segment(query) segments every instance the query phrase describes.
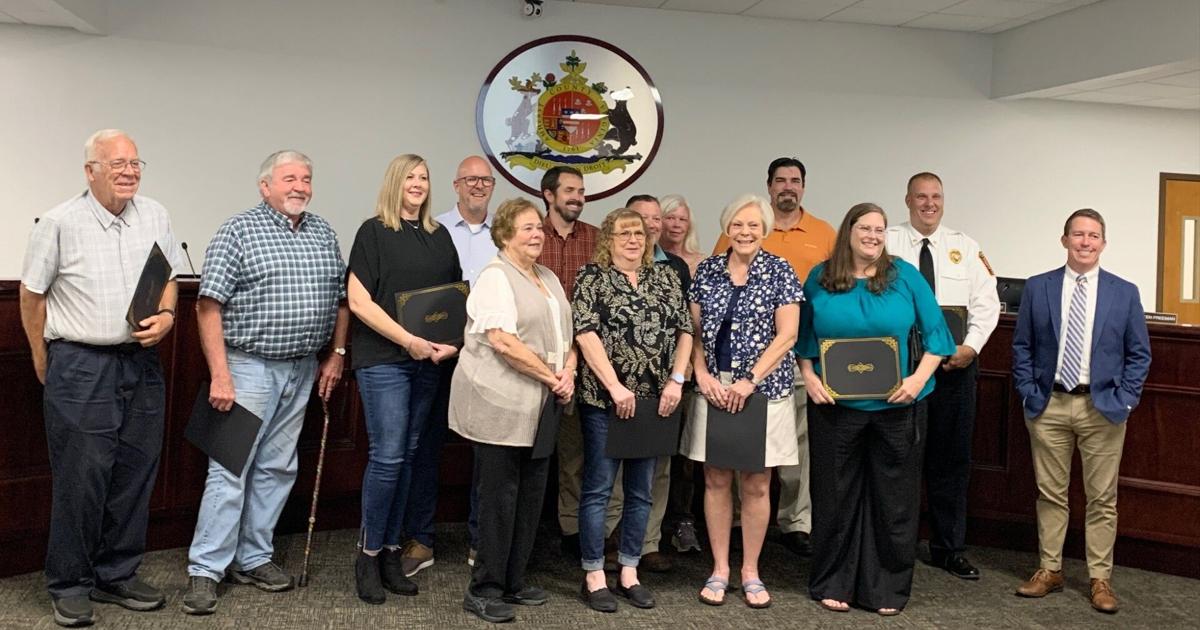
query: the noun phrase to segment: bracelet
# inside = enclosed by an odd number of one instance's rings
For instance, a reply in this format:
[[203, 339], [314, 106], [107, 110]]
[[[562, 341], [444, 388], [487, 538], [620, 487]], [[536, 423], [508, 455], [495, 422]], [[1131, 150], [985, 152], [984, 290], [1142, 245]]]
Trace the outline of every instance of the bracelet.
[[174, 309], [168, 308], [163, 308], [156, 312], [156, 316], [165, 313], [169, 313], [174, 320], [176, 317], [176, 313]]

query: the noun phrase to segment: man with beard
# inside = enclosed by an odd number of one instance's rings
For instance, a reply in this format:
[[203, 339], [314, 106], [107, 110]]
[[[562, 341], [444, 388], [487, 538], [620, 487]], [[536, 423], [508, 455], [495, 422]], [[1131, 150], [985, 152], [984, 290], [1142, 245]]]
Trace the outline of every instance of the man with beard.
[[[447, 428], [451, 377], [457, 364], [457, 356], [440, 364], [443, 376], [427, 422], [422, 429], [412, 467], [412, 476], [404, 529], [409, 539], [403, 546], [402, 569], [408, 578], [434, 564], [434, 519], [437, 503], [439, 462]], [[496, 181], [487, 160], [478, 156], [469, 156], [458, 165], [453, 185], [458, 200], [455, 207], [434, 219], [448, 229], [458, 255], [464, 279], [472, 288], [480, 271], [496, 256], [497, 250], [490, 233], [492, 217], [488, 209]], [[472, 482], [470, 493], [470, 509], [468, 519], [469, 549], [467, 563], [473, 567], [477, 540], [477, 484]]]
[[[573, 167], [557, 166], [547, 170], [541, 181], [541, 190], [546, 209], [543, 225], [545, 236], [542, 253], [537, 262], [553, 271], [562, 284], [565, 295], [572, 296], [578, 269], [592, 260], [599, 231], [596, 227], [578, 220], [583, 210], [585, 199], [585, 191], [582, 173]], [[562, 418], [557, 444], [559, 463], [558, 511], [564, 552], [575, 559], [579, 557], [578, 513], [583, 465], [582, 437], [578, 416], [572, 403]], [[618, 497], [610, 498], [606, 520], [606, 535], [613, 531], [620, 516]]]
[[[768, 168], [768, 190], [775, 221], [772, 231], [763, 242], [763, 249], [788, 261], [802, 285], [814, 266], [830, 257], [836, 238], [836, 231], [830, 224], [814, 216], [801, 205], [806, 183], [806, 170], [802, 162], [793, 157], [782, 157], [771, 162]], [[780, 481], [780, 494], [776, 520], [783, 534], [782, 543], [790, 550], [800, 555], [811, 555], [811, 500], [809, 490], [809, 459], [807, 429], [807, 396], [803, 389], [803, 379], [797, 377], [795, 401], [799, 462], [796, 466], [779, 466], [777, 470]], [[731, 244], [723, 234], [714, 249], [714, 254], [723, 253]]]
[[910, 221], [888, 228], [887, 251], [917, 266], [935, 293], [940, 305], [966, 308], [966, 334], [961, 340], [956, 336], [957, 349], [934, 375], [935, 389], [927, 398], [928, 420], [924, 467], [930, 528], [930, 551], [933, 564], [962, 579], [979, 579], [979, 570], [964, 557], [967, 498], [973, 430], [976, 412], [977, 356], [996, 326], [1000, 311], [995, 278], [977, 242], [962, 232], [940, 225], [943, 214], [943, 191], [941, 179], [935, 173], [923, 172], [910, 177], [905, 198]]
[[[108, 129], [96, 132], [86, 141], [84, 169], [89, 189], [45, 213], [31, 233], [23, 267], [20, 294], [21, 319], [31, 350], [36, 376], [44, 386], [44, 419], [52, 476], [51, 515], [45, 574], [56, 623], [65, 626], [90, 625], [94, 620], [91, 601], [116, 604], [139, 612], [163, 606], [164, 594], [136, 576], [143, 555], [151, 492], [154, 487], [164, 427], [165, 387], [156, 346], [174, 326], [177, 291], [174, 272], [182, 268], [183, 253], [173, 235], [167, 211], [157, 201], [137, 195], [144, 164], [133, 141], [123, 131]], [[168, 258], [171, 276], [153, 314], [131, 327], [125, 316], [144, 264], [156, 244]]]
[[[189, 586], [181, 605], [187, 614], [211, 614], [217, 605], [216, 585], [224, 577], [274, 593], [291, 589], [294, 579], [273, 562], [273, 531], [297, 475], [297, 442], [315, 379], [319, 378], [318, 395], [327, 400], [341, 378], [348, 321], [344, 264], [335, 232], [324, 219], [305, 210], [312, 195], [310, 158], [296, 151], [279, 151], [263, 162], [258, 181], [262, 203], [225, 221], [207, 247], [197, 306], [199, 336], [211, 377], [209, 403], [221, 412], [230, 410], [235, 401], [263, 421], [245, 470], [236, 475], [211, 459], [189, 558]], [[327, 352], [318, 372], [318, 352]]]

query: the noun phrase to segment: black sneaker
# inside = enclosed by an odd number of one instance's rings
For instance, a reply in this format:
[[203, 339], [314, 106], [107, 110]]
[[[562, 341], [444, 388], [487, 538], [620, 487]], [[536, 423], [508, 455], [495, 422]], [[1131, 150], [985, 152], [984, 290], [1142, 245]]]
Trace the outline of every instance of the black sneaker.
[[529, 606], [539, 606], [545, 604], [548, 600], [548, 596], [545, 590], [537, 586], [527, 586], [513, 593], [505, 594], [502, 598], [503, 601], [510, 604]]
[[182, 605], [183, 612], [192, 615], [205, 615], [212, 614], [217, 606], [217, 581], [203, 576], [190, 576], [188, 589], [183, 598]]
[[267, 563], [246, 571], [230, 571], [229, 576], [233, 582], [243, 585], [252, 585], [262, 590], [270, 592], [281, 592], [291, 590], [294, 586], [294, 579], [273, 562]]
[[139, 611], [147, 611], [154, 610], [163, 606], [166, 600], [162, 592], [135, 576], [128, 581], [118, 584], [97, 584], [90, 593], [90, 599], [96, 602], [116, 604], [130, 610]]
[[381, 580], [378, 556], [370, 556], [360, 550], [357, 556], [355, 564], [355, 578], [357, 595], [364, 602], [376, 605], [383, 604], [386, 600], [386, 595]]
[[498, 598], [489, 598], [473, 596], [469, 592], [464, 596], [463, 605], [463, 610], [469, 612], [490, 623], [505, 623], [515, 619], [515, 613], [512, 606]]
[[52, 606], [55, 622], [59, 625], [65, 627], [76, 627], [89, 626], [94, 623], [93, 607], [87, 596], [79, 595], [56, 598], [52, 598]]
[[702, 550], [699, 542], [694, 523], [690, 521], [681, 521], [677, 524], [671, 537], [671, 543], [679, 553], [686, 553], [690, 551], [700, 551]]
[[782, 534], [782, 542], [783, 546], [794, 553], [801, 556], [812, 556], [812, 550], [810, 534], [806, 532], [798, 531], [796, 532], [790, 532]]
[[403, 564], [403, 552], [398, 549], [393, 550], [385, 548], [379, 554], [381, 581], [384, 588], [393, 593], [405, 596], [415, 596], [419, 593], [418, 585], [405, 575]]

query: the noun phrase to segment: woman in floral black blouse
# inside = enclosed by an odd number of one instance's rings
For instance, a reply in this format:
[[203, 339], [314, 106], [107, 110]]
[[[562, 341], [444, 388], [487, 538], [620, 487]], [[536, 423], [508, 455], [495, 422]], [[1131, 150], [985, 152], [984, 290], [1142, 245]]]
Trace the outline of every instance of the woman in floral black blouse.
[[614, 407], [618, 422], [633, 416], [637, 399], [657, 399], [659, 415], [670, 415], [679, 403], [684, 372], [692, 349], [692, 321], [685, 305], [678, 275], [667, 266], [654, 264], [643, 218], [633, 210], [619, 209], [609, 214], [602, 224], [594, 261], [580, 269], [575, 283], [572, 304], [577, 342], [585, 360], [578, 397], [585, 455], [579, 514], [581, 561], [586, 577], [580, 595], [593, 610], [615, 612], [618, 602], [608, 589], [604, 571], [604, 516], [617, 472], [623, 463], [624, 506], [618, 559], [621, 569], [615, 591], [639, 608], [654, 607], [653, 595], [638, 580], [637, 569], [651, 505], [651, 487], [656, 458], [614, 460], [605, 456], [610, 406]]

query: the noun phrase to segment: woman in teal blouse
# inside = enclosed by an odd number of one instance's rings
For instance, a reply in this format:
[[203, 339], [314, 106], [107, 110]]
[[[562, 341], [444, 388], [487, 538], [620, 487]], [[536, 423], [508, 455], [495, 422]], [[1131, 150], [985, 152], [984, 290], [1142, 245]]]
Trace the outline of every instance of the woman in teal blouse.
[[[810, 595], [829, 611], [844, 612], [853, 604], [888, 616], [900, 613], [910, 594], [918, 530], [920, 473], [925, 440], [926, 411], [923, 399], [934, 389], [932, 375], [946, 355], [954, 354], [955, 346], [931, 288], [915, 267], [885, 252], [887, 217], [879, 206], [863, 202], [850, 209], [840, 227], [831, 259], [813, 269], [805, 284], [799, 340], [795, 348], [809, 398], [809, 443], [811, 455], [812, 541], [814, 552], [810, 575]], [[822, 384], [818, 362], [820, 341], [824, 339], [892, 336], [899, 340], [902, 384], [887, 400], [833, 400]], [[910, 374], [907, 341], [914, 324], [922, 334], [924, 354]]]

